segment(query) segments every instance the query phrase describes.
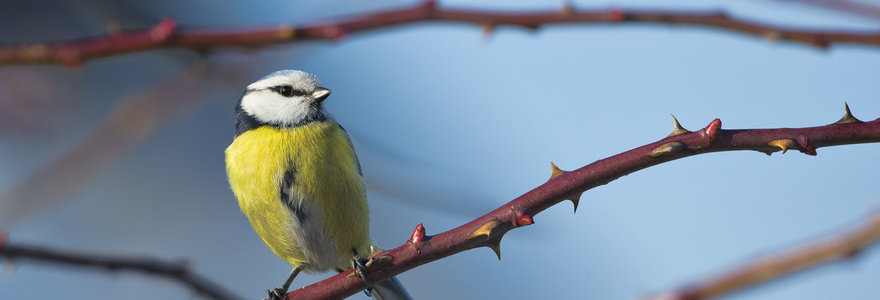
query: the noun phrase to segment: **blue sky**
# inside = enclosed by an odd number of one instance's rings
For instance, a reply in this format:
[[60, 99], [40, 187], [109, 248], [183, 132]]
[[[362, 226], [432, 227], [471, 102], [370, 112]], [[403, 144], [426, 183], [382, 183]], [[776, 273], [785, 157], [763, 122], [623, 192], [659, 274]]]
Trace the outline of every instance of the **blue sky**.
[[[341, 42], [286, 45], [255, 52], [221, 51], [212, 54], [208, 63], [238, 62], [249, 68], [239, 81], [200, 92], [207, 105], [165, 123], [136, 148], [55, 205], [5, 229], [17, 241], [113, 253], [146, 254], [170, 259], [187, 258], [196, 270], [251, 300], [283, 281], [290, 267], [267, 251], [242, 216], [224, 179], [223, 150], [232, 139], [234, 105], [246, 84], [278, 69], [297, 68], [316, 74], [334, 93], [327, 101], [328, 108], [353, 137], [368, 184], [374, 243], [388, 249], [405, 242], [415, 225], [423, 222], [429, 235], [448, 230], [506, 202], [544, 182], [550, 175], [549, 160], [568, 170], [665, 137], [671, 129], [670, 112], [692, 130], [720, 117], [726, 129], [818, 126], [838, 120], [846, 100], [857, 117], [871, 121], [880, 115], [879, 86], [880, 49], [862, 46], [835, 46], [826, 51], [711, 29], [655, 25], [550, 25], [535, 32], [502, 27], [487, 38], [473, 25], [425, 23], [354, 35]], [[712, 153], [679, 160], [634, 173], [584, 193], [576, 215], [567, 201], [535, 216], [536, 225], [510, 232], [503, 241], [500, 263], [489, 249], [476, 249], [405, 272], [399, 277], [416, 299], [525, 299], [538, 298], [633, 299], [700, 279], [757, 256], [809, 241], [855, 224], [880, 206], [876, 186], [878, 144], [821, 148], [815, 158], [792, 152], [770, 156], [755, 152]], [[62, 90], [63, 113], [40, 135], [10, 134], [0, 138], [0, 192], [64, 152], [107, 115], [118, 98], [175, 74], [196, 56], [182, 50], [159, 50], [96, 60], [77, 71], [53, 66], [0, 68], [0, 75], [35, 74]], [[192, 293], [176, 284], [139, 275], [64, 268], [18, 261], [13, 270], [0, 271], [0, 299], [25, 299], [37, 294], [63, 295], [73, 299], [192, 299]], [[235, 27], [321, 20], [330, 16], [411, 4], [396, 0], [368, 4], [356, 1], [292, 3], [281, 1], [207, 6], [207, 1], [180, 4], [169, 1], [131, 6], [146, 18], [172, 16], [183, 26]], [[734, 295], [728, 299], [877, 299], [876, 279], [880, 274], [880, 254], [867, 250], [860, 259], [819, 268], [772, 285]], [[725, 9], [736, 16], [781, 25], [814, 28], [876, 30], [878, 21], [775, 1], [624, 1], [602, 2], [575, 2], [581, 8]], [[559, 7], [560, 3], [537, 1], [440, 1], [441, 6], [527, 10]], [[79, 24], [80, 32], [92, 32], [101, 21], [85, 15], [34, 28], [26, 38], [52, 37], [53, 26]], [[51, 19], [35, 4], [20, 11], [36, 20]], [[299, 276], [292, 286], [300, 287], [331, 274]], [[83, 11], [92, 7], [76, 9], [50, 1], [60, 9]]]

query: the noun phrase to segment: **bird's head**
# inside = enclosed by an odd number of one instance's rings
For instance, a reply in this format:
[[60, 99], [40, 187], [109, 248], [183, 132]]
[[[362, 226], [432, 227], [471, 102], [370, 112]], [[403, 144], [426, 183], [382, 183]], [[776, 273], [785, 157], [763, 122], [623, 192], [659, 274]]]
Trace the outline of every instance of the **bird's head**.
[[323, 87], [314, 75], [298, 70], [282, 70], [270, 74], [247, 86], [247, 89], [239, 104], [240, 113], [244, 113], [253, 118], [260, 123], [278, 126], [297, 126], [316, 121], [323, 121], [331, 118], [324, 109], [322, 103], [332, 92], [328, 89]]

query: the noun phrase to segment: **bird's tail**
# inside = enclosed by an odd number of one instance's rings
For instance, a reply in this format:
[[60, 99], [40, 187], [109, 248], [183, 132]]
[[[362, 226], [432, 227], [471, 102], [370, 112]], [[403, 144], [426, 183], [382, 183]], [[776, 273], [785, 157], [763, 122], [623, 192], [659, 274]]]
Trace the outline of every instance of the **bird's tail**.
[[396, 277], [392, 277], [388, 279], [377, 284], [373, 286], [373, 299], [378, 300], [410, 300], [412, 299]]

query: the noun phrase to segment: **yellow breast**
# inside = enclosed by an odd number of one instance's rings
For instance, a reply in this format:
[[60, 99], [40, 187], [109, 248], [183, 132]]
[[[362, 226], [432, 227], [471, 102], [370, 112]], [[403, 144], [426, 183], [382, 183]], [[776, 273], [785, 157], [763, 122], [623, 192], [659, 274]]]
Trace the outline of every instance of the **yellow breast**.
[[[226, 150], [226, 166], [229, 183], [239, 202], [240, 207], [256, 231], [271, 251], [295, 267], [301, 267], [308, 271], [319, 271], [335, 267], [346, 268], [352, 256], [351, 248], [356, 248], [361, 253], [369, 253], [369, 226], [368, 211], [363, 181], [359, 173], [357, 159], [346, 134], [335, 121], [325, 121], [292, 128], [265, 126], [245, 132], [238, 136]], [[281, 190], [284, 173], [294, 169], [294, 176], [289, 194], [295, 205], [301, 205], [309, 210], [308, 222], [300, 222], [281, 198]], [[334, 249], [327, 249], [330, 244]]]

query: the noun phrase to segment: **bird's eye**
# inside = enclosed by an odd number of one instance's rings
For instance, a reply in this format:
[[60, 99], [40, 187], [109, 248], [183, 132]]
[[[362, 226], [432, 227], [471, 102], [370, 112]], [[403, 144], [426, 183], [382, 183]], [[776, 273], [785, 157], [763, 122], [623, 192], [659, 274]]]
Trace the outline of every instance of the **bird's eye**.
[[284, 85], [282, 86], [278, 86], [272, 87], [269, 89], [283, 96], [287, 97], [300, 96], [305, 95], [305, 93], [299, 90], [294, 89], [292, 86], [288, 85]]

